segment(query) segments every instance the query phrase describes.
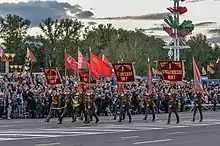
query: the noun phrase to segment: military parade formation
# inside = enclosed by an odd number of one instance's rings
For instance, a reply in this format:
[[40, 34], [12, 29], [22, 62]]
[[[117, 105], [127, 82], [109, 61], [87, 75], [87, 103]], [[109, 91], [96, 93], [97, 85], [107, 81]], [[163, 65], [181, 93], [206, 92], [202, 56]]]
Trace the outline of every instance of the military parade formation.
[[[95, 94], [90, 91], [87, 86], [78, 92], [73, 90], [67, 89], [63, 92], [55, 88], [50, 91], [49, 97], [51, 100], [50, 110], [45, 122], [49, 122], [50, 119], [53, 112], [57, 112], [56, 113], [58, 117], [59, 124], [62, 124], [63, 119], [66, 112], [71, 113], [72, 122], [76, 122], [77, 118], [84, 121], [85, 124], [88, 124], [93, 121], [93, 118], [95, 118], [95, 123], [99, 123], [99, 118], [97, 114], [97, 107], [95, 103], [96, 98]], [[115, 107], [114, 106], [113, 120], [118, 120], [119, 123], [126, 119], [126, 114], [128, 117], [128, 123], [132, 122], [132, 116], [131, 111], [133, 106], [132, 101], [134, 97], [128, 93], [123, 94], [118, 94]], [[152, 113], [152, 121], [154, 122], [156, 118], [155, 113], [156, 108], [155, 97], [155, 93], [149, 94], [148, 93], [141, 95], [143, 96], [144, 116], [143, 120], [148, 121], [148, 115]], [[177, 125], [180, 121], [180, 118], [178, 114], [179, 105], [179, 101], [176, 93], [169, 93], [168, 104], [168, 115], [167, 124], [170, 124], [171, 120], [171, 114], [174, 113], [176, 117], [176, 121]], [[192, 118], [192, 122], [195, 122], [195, 116], [198, 109], [201, 117], [200, 118], [199, 122], [203, 122], [202, 105], [202, 95], [200, 92], [196, 92], [194, 96], [195, 98], [194, 106], [194, 110]]]

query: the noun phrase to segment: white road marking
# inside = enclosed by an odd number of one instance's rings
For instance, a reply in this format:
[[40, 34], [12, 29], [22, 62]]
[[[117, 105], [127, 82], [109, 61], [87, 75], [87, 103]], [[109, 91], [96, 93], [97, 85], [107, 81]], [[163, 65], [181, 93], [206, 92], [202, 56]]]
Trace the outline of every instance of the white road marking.
[[[107, 131], [112, 132], [129, 132], [134, 131], [136, 130], [128, 129], [104, 129], [100, 128], [96, 127], [98, 128], [94, 128], [82, 129], [76, 129], [78, 128], [70, 129], [43, 129], [41, 130], [50, 131], [55, 131], [57, 133], [61, 133], [57, 131], [98, 131], [109, 132]], [[64, 132], [67, 133], [69, 132]]]
[[131, 136], [127, 137], [121, 137], [121, 139], [127, 139], [138, 138], [140, 136]]
[[14, 140], [14, 138], [0, 138], [0, 141], [3, 141]]
[[184, 132], [172, 132], [168, 134], [172, 135], [179, 134], [184, 134]]
[[68, 131], [64, 132], [66, 131], [59, 131], [55, 130], [57, 131], [46, 131], [48, 132], [42, 131], [8, 131], [0, 132], [0, 134], [7, 134], [8, 132], [8, 134], [12, 133], [17, 134], [97, 134], [97, 132], [80, 132]]
[[37, 144], [34, 146], [47, 146], [60, 145], [60, 143], [50, 143], [46, 144]]
[[0, 128], [4, 128], [13, 127], [16, 125], [0, 125]]
[[[23, 134], [17, 133], [19, 134], [13, 133], [9, 133], [1, 134], [0, 132], [0, 136], [22, 136], [26, 137], [24, 136], [31, 137], [50, 137], [50, 135], [42, 135], [28, 134]], [[54, 135], [52, 136], [56, 136], [56, 137], [61, 135]]]
[[157, 140], [147, 141], [137, 142], [133, 143], [134, 145], [145, 144], [155, 143], [164, 142], [171, 141], [173, 139], [164, 139], [162, 140]]

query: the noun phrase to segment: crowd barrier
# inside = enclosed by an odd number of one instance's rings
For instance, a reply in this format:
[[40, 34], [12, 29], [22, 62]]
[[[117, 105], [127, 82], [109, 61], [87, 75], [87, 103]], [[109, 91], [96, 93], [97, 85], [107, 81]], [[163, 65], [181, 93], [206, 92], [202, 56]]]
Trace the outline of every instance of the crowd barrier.
[[[202, 104], [202, 110], [213, 110], [214, 108], [214, 104]], [[185, 109], [189, 108], [189, 111], [193, 111], [194, 107], [194, 105], [184, 105]], [[220, 107], [220, 104], [218, 104], [217, 103], [216, 108]]]

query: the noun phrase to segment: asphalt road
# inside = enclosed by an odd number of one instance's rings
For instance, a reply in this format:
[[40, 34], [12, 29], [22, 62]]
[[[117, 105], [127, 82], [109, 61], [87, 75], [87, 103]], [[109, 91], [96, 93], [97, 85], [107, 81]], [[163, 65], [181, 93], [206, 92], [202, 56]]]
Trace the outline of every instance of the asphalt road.
[[[83, 124], [81, 120], [71, 124], [71, 119], [67, 118], [64, 121], [62, 125], [58, 125], [56, 119], [52, 119], [50, 123], [45, 123], [43, 119], [0, 120], [0, 146], [136, 146], [147, 146], [145, 145], [154, 146], [220, 146], [220, 112], [204, 112], [204, 121], [200, 124], [197, 119], [196, 123], [191, 122], [192, 117], [192, 113], [180, 113], [180, 123], [176, 125], [175, 116], [172, 117], [170, 125], [166, 125], [167, 114], [156, 115], [156, 122], [151, 122], [151, 119], [147, 122], [142, 120], [143, 116], [133, 116], [133, 121], [129, 124], [127, 119], [121, 123], [112, 120], [112, 117], [100, 117], [100, 123]], [[148, 118], [152, 118], [150, 114]]]

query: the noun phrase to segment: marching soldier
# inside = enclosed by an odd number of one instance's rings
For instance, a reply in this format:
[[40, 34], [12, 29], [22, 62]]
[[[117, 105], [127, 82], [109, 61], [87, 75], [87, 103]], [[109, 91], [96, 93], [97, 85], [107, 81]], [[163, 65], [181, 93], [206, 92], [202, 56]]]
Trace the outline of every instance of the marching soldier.
[[195, 118], [197, 110], [198, 108], [200, 115], [200, 121], [198, 122], [202, 122], [203, 118], [202, 109], [202, 93], [199, 92], [195, 94], [194, 110], [193, 117], [192, 121], [195, 122]]
[[52, 114], [54, 111], [56, 112], [58, 116], [58, 119], [59, 123], [57, 124], [62, 124], [62, 117], [60, 111], [60, 106], [59, 108], [60, 104], [60, 103], [59, 99], [60, 101], [59, 97], [60, 99], [60, 93], [56, 90], [58, 89], [53, 89], [55, 90], [51, 91], [50, 95], [49, 95], [52, 100], [52, 102], [50, 106], [50, 110], [48, 115], [45, 121], [45, 122], [49, 122], [50, 118], [51, 118]]
[[171, 116], [172, 113], [174, 113], [176, 117], [177, 122], [176, 122], [178, 125], [179, 121], [179, 116], [177, 112], [178, 108], [178, 102], [176, 98], [176, 94], [171, 95], [171, 93], [167, 94], [169, 95], [169, 107], [168, 112], [169, 112], [168, 116], [168, 120], [167, 124], [170, 124]]
[[123, 94], [121, 94], [121, 98], [120, 96], [121, 100], [120, 111], [119, 119], [119, 122], [121, 122], [123, 118], [123, 115], [125, 115], [125, 111], [126, 112], [129, 118], [129, 124], [131, 122], [132, 118], [131, 119], [130, 105], [131, 107], [130, 102], [130, 98], [129, 94], [126, 94], [126, 96]]
[[217, 95], [218, 94], [214, 93], [213, 98], [213, 110], [216, 111], [217, 101]]
[[69, 116], [73, 116], [73, 109], [71, 101], [71, 95], [69, 87], [68, 89], [67, 87], [65, 95], [66, 97], [66, 103], [67, 107], [66, 110]]
[[100, 122], [99, 121], [99, 119], [96, 113], [96, 106], [94, 100], [94, 96], [93, 98], [92, 94], [88, 93], [87, 96], [87, 106], [86, 104], [88, 112], [87, 111], [88, 115], [88, 118], [89, 116], [90, 120], [88, 120], [88, 124], [91, 120], [92, 122], [93, 116], [94, 116], [96, 120], [96, 123]]
[[144, 97], [144, 104], [145, 112], [145, 116], [143, 120], [147, 120], [147, 117], [151, 110], [152, 114], [152, 117], [153, 115], [152, 121], [155, 121], [155, 110], [154, 110], [156, 106], [154, 102], [154, 99], [153, 94], [147, 95], [149, 94], [145, 94]]
[[74, 94], [76, 95], [72, 95], [71, 101], [72, 99], [71, 103], [72, 101], [72, 107], [73, 113], [72, 118], [72, 122], [75, 122], [76, 121], [79, 110], [80, 110], [79, 107], [80, 104], [79, 103], [81, 102], [79, 97], [79, 93]]
[[[122, 97], [121, 99], [122, 96], [119, 94], [118, 93], [117, 97], [114, 109], [115, 115], [114, 113], [114, 118], [112, 119], [116, 120], [118, 113], [119, 112], [120, 114], [120, 108], [122, 104], [121, 105], [122, 101]], [[122, 116], [122, 120], [124, 120], [125, 119], [125, 115], [123, 111]]]
[[79, 105], [79, 109], [80, 113], [84, 115], [85, 118], [84, 123], [88, 123], [88, 115], [86, 105], [87, 101], [86, 97], [86, 93], [85, 90], [83, 90], [79, 97], [80, 98], [79, 101], [80, 99]]

